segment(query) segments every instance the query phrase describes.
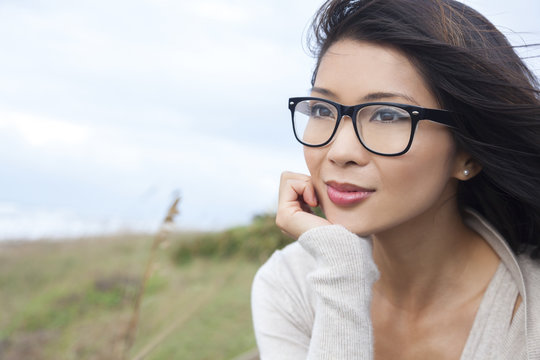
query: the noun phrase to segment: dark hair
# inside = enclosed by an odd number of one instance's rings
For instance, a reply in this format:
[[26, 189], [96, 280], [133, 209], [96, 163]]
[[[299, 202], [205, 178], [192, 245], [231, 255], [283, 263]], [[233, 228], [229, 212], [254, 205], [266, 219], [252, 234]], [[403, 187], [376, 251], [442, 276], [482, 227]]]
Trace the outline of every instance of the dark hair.
[[458, 126], [453, 132], [457, 145], [472, 156], [483, 168], [481, 173], [468, 181], [459, 182], [457, 197], [460, 209], [473, 208], [485, 217], [505, 238], [515, 253], [520, 253], [532, 247], [531, 256], [540, 259], [540, 93], [538, 80], [522, 61], [508, 41], [485, 17], [462, 3], [452, 0], [331, 0], [324, 3], [314, 18], [310, 40], [311, 48], [318, 60], [312, 79], [313, 84], [321, 58], [333, 43], [344, 38], [392, 46], [406, 55], [417, 68], [443, 108], [455, 112]]

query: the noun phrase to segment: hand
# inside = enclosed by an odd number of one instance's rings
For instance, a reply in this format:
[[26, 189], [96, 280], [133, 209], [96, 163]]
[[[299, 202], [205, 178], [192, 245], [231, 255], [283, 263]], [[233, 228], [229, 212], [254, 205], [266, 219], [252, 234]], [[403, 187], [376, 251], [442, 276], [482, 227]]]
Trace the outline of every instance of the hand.
[[309, 207], [318, 207], [318, 201], [314, 187], [309, 176], [301, 174], [289, 172], [284, 172], [281, 176], [278, 209], [276, 217], [276, 224], [284, 233], [296, 239], [303, 233], [313, 228], [326, 225], [332, 225], [329, 221], [314, 214]]

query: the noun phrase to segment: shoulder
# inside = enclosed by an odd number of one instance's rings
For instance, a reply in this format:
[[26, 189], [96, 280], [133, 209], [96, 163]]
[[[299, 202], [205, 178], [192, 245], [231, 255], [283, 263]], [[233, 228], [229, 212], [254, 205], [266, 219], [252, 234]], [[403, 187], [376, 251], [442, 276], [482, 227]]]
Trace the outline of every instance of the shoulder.
[[531, 259], [528, 254], [521, 254], [517, 258], [523, 277], [525, 287], [526, 299], [526, 312], [528, 335], [529, 340], [531, 340], [535, 347], [540, 345], [540, 260]]
[[540, 283], [540, 259], [532, 259], [528, 253], [524, 253], [517, 257], [518, 262], [523, 274], [525, 283], [528, 291], [539, 292], [540, 294], [540, 287], [538, 287], [538, 283]]
[[537, 306], [536, 310], [540, 314], [540, 259], [533, 259], [527, 254], [522, 254], [517, 257], [518, 263], [522, 273], [528, 300], [531, 301], [535, 301]]
[[526, 292], [529, 301], [538, 301], [538, 306], [537, 310], [540, 314], [540, 260], [536, 259], [532, 259], [528, 254], [522, 254], [517, 257], [518, 263], [522, 274]]

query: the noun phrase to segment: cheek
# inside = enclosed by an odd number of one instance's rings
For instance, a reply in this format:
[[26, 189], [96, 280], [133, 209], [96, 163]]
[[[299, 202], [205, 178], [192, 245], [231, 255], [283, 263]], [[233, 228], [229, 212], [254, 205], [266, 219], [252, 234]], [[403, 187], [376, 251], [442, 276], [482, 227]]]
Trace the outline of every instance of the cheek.
[[430, 142], [420, 143], [408, 153], [401, 158], [387, 159], [393, 163], [380, 167], [382, 184], [387, 191], [396, 199], [401, 199], [409, 201], [413, 200], [419, 202], [432, 202], [441, 196], [451, 177], [453, 172], [455, 157], [455, 148], [451, 140], [445, 137], [437, 145]]
[[306, 164], [313, 179], [315, 181], [318, 177], [320, 167], [324, 158], [324, 153], [323, 148], [316, 148], [304, 147], [304, 157]]

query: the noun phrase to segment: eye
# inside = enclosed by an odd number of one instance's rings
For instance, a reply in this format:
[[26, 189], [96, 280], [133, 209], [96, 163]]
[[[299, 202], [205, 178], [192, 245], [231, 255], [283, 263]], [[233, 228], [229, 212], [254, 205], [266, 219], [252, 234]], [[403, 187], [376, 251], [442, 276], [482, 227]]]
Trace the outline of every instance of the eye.
[[410, 115], [405, 110], [395, 107], [381, 107], [373, 111], [370, 121], [371, 122], [392, 123], [400, 121], [410, 121]]
[[322, 103], [315, 103], [310, 106], [310, 116], [313, 117], [323, 118], [327, 117], [334, 118], [334, 113], [333, 108], [329, 105]]

